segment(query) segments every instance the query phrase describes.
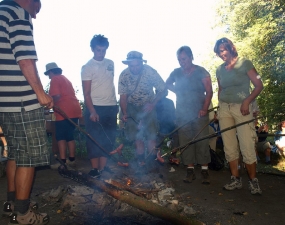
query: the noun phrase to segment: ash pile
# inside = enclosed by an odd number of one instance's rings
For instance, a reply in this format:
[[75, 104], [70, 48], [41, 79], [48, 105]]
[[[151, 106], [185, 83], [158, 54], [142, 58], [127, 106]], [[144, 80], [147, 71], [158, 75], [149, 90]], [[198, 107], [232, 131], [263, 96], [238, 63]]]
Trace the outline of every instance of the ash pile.
[[[123, 169], [116, 167], [112, 168], [113, 173], [103, 173], [100, 179], [94, 179], [95, 185], [87, 186], [73, 182], [67, 182], [68, 184], [44, 193], [39, 196], [43, 203], [53, 207], [53, 209], [67, 221], [73, 221], [67, 224], [130, 224], [174, 224], [167, 221], [163, 218], [156, 217], [139, 209], [124, 201], [125, 197], [130, 195], [137, 196], [131, 199], [131, 201], [139, 201], [135, 204], [145, 204], [138, 199], [153, 203], [155, 205], [159, 205], [163, 207], [162, 209], [170, 209], [178, 214], [189, 218], [196, 215], [196, 211], [185, 203], [183, 203], [183, 196], [176, 195], [173, 187], [163, 179], [163, 175], [156, 171], [145, 173], [132, 173], [130, 169]], [[117, 195], [123, 195], [116, 199], [109, 194], [113, 192]], [[102, 190], [102, 188], [98, 188], [101, 184], [106, 185], [108, 190]]]

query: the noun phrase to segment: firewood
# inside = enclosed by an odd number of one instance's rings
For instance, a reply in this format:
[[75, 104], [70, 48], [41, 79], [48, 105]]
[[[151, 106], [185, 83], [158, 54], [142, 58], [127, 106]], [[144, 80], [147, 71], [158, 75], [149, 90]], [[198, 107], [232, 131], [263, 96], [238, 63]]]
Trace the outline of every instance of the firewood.
[[111, 196], [136, 208], [137, 208], [153, 216], [160, 218], [173, 224], [182, 225], [201, 225], [205, 224], [201, 222], [193, 219], [192, 218], [188, 218], [178, 213], [167, 208], [161, 206], [136, 195], [128, 191], [120, 190], [111, 185], [99, 180], [95, 179], [90, 180], [90, 182]]
[[64, 168], [58, 171], [62, 176], [67, 177], [76, 181], [84, 184], [92, 188], [98, 188], [105, 192], [116, 199], [117, 199], [145, 212], [151, 215], [162, 219], [176, 225], [205, 225], [201, 222], [190, 218], [188, 218], [176, 212], [147, 200], [134, 194], [129, 191], [121, 190], [113, 185], [107, 183], [101, 180], [92, 178], [85, 174], [81, 172], [67, 170]]

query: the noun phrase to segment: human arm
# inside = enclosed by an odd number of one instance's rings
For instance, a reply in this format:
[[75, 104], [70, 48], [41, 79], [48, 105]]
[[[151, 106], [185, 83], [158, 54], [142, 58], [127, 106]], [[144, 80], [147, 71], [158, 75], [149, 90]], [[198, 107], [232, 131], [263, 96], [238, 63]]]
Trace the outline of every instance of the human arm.
[[57, 79], [59, 77], [52, 77], [50, 83], [49, 95], [53, 98], [54, 103], [56, 103], [60, 100], [61, 96], [61, 94], [60, 94], [62, 89], [61, 84], [60, 86], [61, 81]]
[[123, 121], [124, 122], [128, 121], [127, 120], [128, 115], [127, 114], [127, 94], [121, 94], [120, 97], [120, 106], [122, 113], [122, 118], [121, 118]]
[[240, 112], [241, 110], [242, 115], [247, 115], [250, 113], [249, 110], [249, 106], [254, 99], [258, 96], [263, 89], [263, 84], [255, 68], [251, 68], [247, 73], [248, 76], [250, 80], [254, 86], [254, 88], [250, 95], [246, 98], [243, 101], [241, 105]]
[[219, 79], [217, 79], [218, 85], [218, 99], [219, 101], [219, 97], [222, 90], [222, 87], [220, 83]]
[[166, 97], [166, 87], [165, 83], [161, 77], [157, 72], [157, 71], [151, 68], [147, 73], [149, 78], [149, 88], [151, 88], [152, 89], [148, 89], [150, 93], [151, 91], [153, 95], [153, 88], [155, 88], [156, 92], [154, 99], [151, 95], [151, 102], [147, 102], [144, 106], [144, 112], [151, 112], [155, 107], [158, 101], [160, 101], [165, 95]]
[[264, 132], [268, 133], [268, 125], [266, 124], [264, 124], [260, 126], [257, 131], [259, 133]]
[[85, 104], [88, 109], [90, 113], [90, 120], [95, 122], [98, 121], [99, 121], [99, 116], [94, 108], [92, 101], [91, 94], [91, 86], [92, 80], [83, 80], [82, 82], [83, 92], [85, 103]]
[[174, 82], [175, 82], [173, 78], [170, 76], [169, 76], [166, 81], [166, 88], [175, 93], [175, 87]]
[[155, 106], [159, 100], [163, 98], [166, 94], [166, 87], [163, 91], [159, 92], [156, 94], [154, 99], [151, 103], [147, 103], [144, 107], [144, 111], [147, 112], [151, 112], [155, 107]]
[[212, 84], [210, 76], [208, 76], [204, 78], [203, 77], [202, 82], [203, 84], [205, 89], [206, 95], [205, 100], [203, 106], [203, 107], [199, 112], [198, 118], [199, 116], [199, 118], [204, 116], [207, 115], [208, 109], [211, 102], [211, 101], [213, 94], [212, 88]]
[[36, 68], [35, 60], [33, 59], [25, 59], [18, 61], [19, 66], [23, 74], [27, 81], [30, 85], [34, 91], [41, 106], [44, 106], [48, 108], [52, 108], [53, 106], [53, 101], [52, 97], [45, 93]]

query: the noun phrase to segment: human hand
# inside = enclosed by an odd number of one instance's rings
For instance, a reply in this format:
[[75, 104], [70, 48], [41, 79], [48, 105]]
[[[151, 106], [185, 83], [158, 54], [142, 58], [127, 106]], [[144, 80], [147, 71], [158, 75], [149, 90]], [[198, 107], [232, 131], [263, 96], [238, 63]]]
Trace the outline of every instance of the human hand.
[[43, 106], [47, 108], [48, 109], [52, 108], [54, 105], [53, 98], [49, 95], [44, 92], [42, 93], [44, 94], [38, 95], [37, 94], [37, 98], [41, 106]]
[[128, 116], [127, 114], [124, 114], [121, 118], [123, 122], [127, 122]]
[[241, 114], [244, 116], [248, 115], [249, 113], [250, 115], [249, 108], [249, 103], [248, 102], [244, 100], [241, 105], [240, 110]]
[[99, 121], [99, 116], [96, 112], [92, 112], [90, 115], [90, 117], [89, 117], [91, 121], [95, 122]]
[[204, 109], [200, 110], [198, 114], [198, 118], [202, 117], [206, 115], [207, 115], [207, 110], [202, 110]]

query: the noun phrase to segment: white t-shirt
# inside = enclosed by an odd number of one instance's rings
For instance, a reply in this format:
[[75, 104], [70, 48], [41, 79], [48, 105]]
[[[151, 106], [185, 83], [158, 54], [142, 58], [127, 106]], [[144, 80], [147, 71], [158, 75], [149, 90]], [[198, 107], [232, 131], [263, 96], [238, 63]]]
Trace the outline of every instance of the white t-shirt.
[[91, 87], [91, 97], [93, 105], [102, 106], [108, 106], [117, 104], [116, 99], [114, 83], [114, 62], [108, 59], [104, 59], [101, 61], [97, 61], [92, 58], [92, 59], [87, 62], [82, 68], [81, 73], [81, 77], [82, 81], [92, 80]]

